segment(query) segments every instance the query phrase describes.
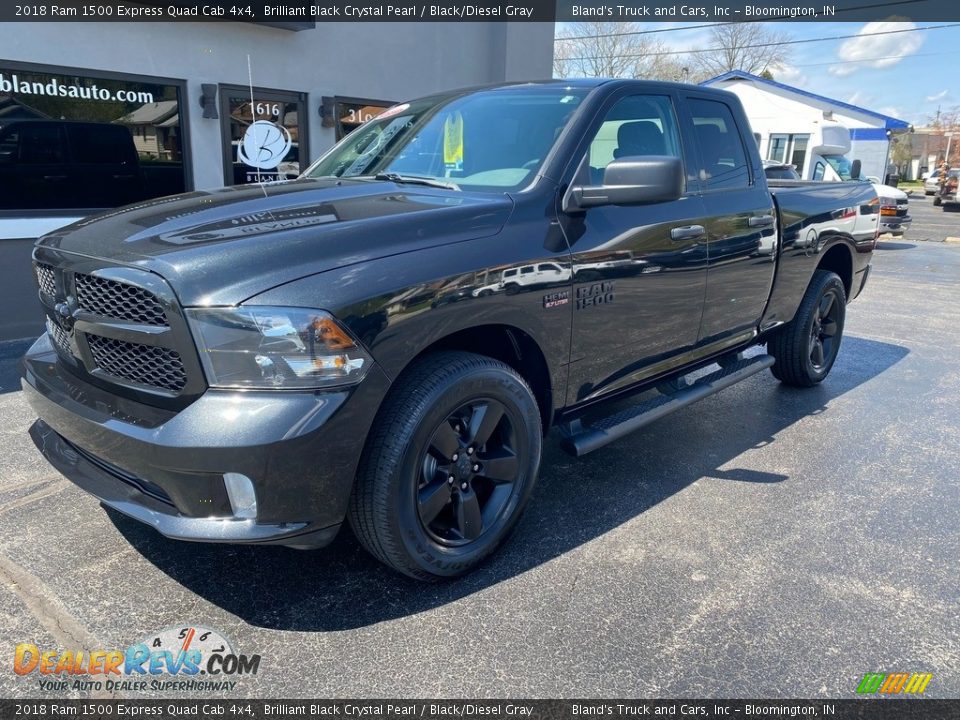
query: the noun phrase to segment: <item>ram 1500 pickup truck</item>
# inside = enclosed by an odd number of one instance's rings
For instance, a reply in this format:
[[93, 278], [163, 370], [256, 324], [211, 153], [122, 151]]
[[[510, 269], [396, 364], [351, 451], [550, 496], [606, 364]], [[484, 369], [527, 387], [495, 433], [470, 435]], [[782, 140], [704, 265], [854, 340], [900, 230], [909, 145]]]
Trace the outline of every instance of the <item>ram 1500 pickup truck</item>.
[[[493, 552], [517, 522], [537, 478], [544, 435], [555, 426], [565, 448], [579, 456], [768, 367], [782, 383], [809, 388], [827, 378], [840, 347], [846, 306], [866, 285], [879, 219], [874, 189], [867, 183], [807, 183], [770, 190], [742, 107], [735, 96], [719, 90], [656, 82], [581, 80], [510, 85], [448, 93], [397, 105], [349, 135], [294, 181], [191, 193], [137, 204], [78, 222], [37, 241], [33, 260], [48, 329], [25, 356], [23, 388], [39, 418], [30, 431], [49, 463], [108, 506], [177, 539], [314, 548], [328, 543], [346, 521], [370, 553], [402, 573], [426, 580], [465, 574]], [[506, 289], [511, 267], [530, 276]]]

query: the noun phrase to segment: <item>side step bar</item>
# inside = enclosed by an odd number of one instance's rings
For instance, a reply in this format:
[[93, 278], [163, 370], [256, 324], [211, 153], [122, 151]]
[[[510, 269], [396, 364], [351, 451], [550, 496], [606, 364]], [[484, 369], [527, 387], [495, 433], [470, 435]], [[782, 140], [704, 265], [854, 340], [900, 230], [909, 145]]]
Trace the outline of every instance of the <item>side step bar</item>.
[[580, 457], [628, 434], [675, 411], [722, 390], [774, 365], [774, 358], [769, 355], [759, 355], [747, 358], [736, 356], [721, 359], [721, 367], [712, 373], [704, 376], [687, 385], [684, 378], [659, 386], [662, 394], [587, 425], [581, 425], [578, 420], [571, 424], [562, 443], [563, 449], [576, 457]]

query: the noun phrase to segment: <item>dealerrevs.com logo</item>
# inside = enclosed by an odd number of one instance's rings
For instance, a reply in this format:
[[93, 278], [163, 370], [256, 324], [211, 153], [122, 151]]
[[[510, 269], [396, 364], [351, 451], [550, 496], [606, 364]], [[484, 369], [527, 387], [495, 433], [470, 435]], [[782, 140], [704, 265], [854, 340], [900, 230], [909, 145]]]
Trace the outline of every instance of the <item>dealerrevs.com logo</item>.
[[195, 625], [167, 629], [150, 636], [124, 650], [57, 650], [41, 648], [31, 643], [21, 643], [15, 647], [13, 669], [19, 676], [37, 676], [40, 690], [49, 691], [68, 690], [147, 691], [232, 691], [238, 683], [236, 676], [257, 674], [262, 656], [237, 654], [227, 639], [216, 631]]
[[923, 694], [933, 677], [932, 673], [918, 673], [901, 672], [897, 673], [866, 673], [855, 691], [859, 694], [878, 694], [894, 695], [899, 694], [916, 695]]

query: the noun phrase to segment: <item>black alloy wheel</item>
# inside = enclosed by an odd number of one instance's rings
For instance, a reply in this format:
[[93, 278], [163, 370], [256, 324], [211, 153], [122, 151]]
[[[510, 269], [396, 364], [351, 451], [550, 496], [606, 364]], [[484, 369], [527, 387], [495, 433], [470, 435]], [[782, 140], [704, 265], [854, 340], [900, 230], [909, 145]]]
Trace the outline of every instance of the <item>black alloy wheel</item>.
[[827, 377], [837, 357], [841, 343], [845, 317], [846, 301], [845, 286], [837, 274], [825, 270], [816, 270], [793, 319], [774, 333], [767, 342], [768, 352], [776, 359], [771, 371], [775, 377], [785, 384], [800, 387], [812, 387]]
[[516, 444], [514, 421], [503, 404], [491, 398], [482, 398], [460, 406], [436, 428], [421, 461], [421, 475], [417, 489], [419, 518], [429, 536], [440, 544], [455, 546], [476, 540], [495, 525], [515, 491], [520, 471], [520, 461], [514, 448]]
[[543, 436], [539, 407], [531, 388], [515, 369], [491, 357], [460, 351], [442, 351], [420, 358], [401, 374], [374, 420], [360, 464], [348, 512], [350, 525], [363, 546], [381, 562], [416, 579], [431, 581], [464, 575], [486, 559], [512, 531], [531, 495], [539, 467]]
[[834, 360], [838, 347], [839, 341], [838, 334], [840, 326], [840, 307], [842, 300], [838, 298], [836, 292], [826, 292], [822, 297], [813, 316], [810, 334], [810, 358], [814, 369], [820, 372]]

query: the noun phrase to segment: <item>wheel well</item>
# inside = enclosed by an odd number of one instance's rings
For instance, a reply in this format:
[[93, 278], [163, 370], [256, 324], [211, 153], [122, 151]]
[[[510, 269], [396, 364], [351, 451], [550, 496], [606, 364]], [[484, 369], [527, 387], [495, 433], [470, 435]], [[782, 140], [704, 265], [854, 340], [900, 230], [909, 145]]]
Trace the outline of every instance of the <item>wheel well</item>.
[[548, 365], [540, 348], [532, 337], [515, 327], [504, 325], [484, 325], [463, 330], [444, 337], [424, 349], [417, 357], [441, 350], [458, 350], [470, 352], [500, 360], [513, 368], [525, 379], [535, 396], [541, 416], [544, 434], [549, 429], [553, 412], [552, 384]]
[[849, 302], [851, 295], [853, 276], [853, 266], [850, 251], [844, 244], [837, 244], [830, 248], [824, 255], [820, 261], [817, 268], [831, 271], [837, 274], [843, 282], [846, 296]]

